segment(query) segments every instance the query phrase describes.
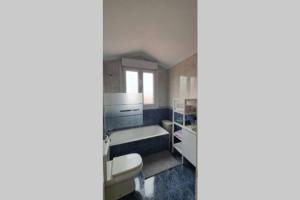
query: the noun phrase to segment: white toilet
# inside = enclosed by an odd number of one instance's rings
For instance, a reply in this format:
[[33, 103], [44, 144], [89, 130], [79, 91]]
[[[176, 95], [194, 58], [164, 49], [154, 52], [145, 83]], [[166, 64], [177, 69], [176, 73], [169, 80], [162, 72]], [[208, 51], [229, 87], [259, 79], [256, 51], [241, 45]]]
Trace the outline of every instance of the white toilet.
[[113, 158], [113, 160], [109, 161], [109, 140], [104, 143], [104, 159], [103, 157], [104, 165], [105, 191], [105, 200], [116, 200], [134, 191], [135, 189], [135, 185], [134, 178], [138, 175], [142, 168], [143, 164], [141, 156], [137, 153], [133, 153]]

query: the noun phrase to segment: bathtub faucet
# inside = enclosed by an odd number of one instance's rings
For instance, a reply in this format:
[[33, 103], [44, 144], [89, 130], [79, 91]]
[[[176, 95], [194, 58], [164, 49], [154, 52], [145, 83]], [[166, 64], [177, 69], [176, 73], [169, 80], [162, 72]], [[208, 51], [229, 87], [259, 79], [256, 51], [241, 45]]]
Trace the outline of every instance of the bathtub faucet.
[[105, 135], [107, 136], [105, 137], [110, 137], [112, 131], [113, 130], [109, 129], [107, 130]]

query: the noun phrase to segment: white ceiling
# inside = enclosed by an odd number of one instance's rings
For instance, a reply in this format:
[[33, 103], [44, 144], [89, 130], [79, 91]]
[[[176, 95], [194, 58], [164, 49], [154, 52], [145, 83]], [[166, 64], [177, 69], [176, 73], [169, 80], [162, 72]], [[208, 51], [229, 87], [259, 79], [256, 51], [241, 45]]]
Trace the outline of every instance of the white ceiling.
[[168, 68], [173, 66], [188, 57], [196, 53], [197, 49], [197, 0], [104, 0], [104, 50], [104, 59], [121, 56], [125, 54], [136, 52], [142, 52], [153, 57], [164, 66]]

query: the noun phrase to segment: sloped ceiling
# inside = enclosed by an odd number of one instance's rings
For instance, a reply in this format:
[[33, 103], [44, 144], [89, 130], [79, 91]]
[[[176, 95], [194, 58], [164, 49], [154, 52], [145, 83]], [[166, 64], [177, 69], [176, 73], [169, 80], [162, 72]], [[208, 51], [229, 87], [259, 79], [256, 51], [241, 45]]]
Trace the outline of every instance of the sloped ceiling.
[[137, 52], [141, 52], [154, 58], [163, 66], [169, 68], [182, 61], [188, 57], [196, 53], [197, 49], [197, 0], [104, 0], [104, 14], [103, 18], [104, 44], [103, 50], [105, 60], [131, 53]]

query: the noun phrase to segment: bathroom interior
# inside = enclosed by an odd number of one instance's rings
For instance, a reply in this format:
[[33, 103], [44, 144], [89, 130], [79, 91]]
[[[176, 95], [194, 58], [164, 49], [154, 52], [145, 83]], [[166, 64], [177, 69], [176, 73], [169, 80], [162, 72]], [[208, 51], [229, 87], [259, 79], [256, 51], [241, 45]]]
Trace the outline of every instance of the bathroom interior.
[[155, 0], [151, 1], [143, 0], [103, 0], [103, 7], [103, 61], [103, 115], [103, 143], [104, 193], [106, 200], [165, 199], [196, 199], [197, 147], [197, 0]]

